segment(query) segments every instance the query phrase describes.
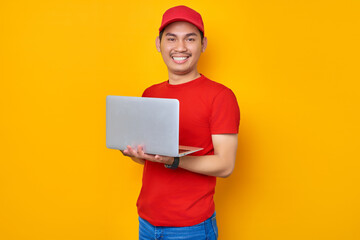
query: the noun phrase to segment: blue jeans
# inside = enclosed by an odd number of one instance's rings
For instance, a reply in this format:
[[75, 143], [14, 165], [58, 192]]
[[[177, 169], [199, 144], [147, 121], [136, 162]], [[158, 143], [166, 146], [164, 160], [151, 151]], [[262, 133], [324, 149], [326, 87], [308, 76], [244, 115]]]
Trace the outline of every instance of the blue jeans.
[[216, 220], [216, 212], [210, 218], [196, 225], [191, 226], [187, 227], [157, 227], [152, 225], [147, 221], [139, 217], [139, 240], [200, 240], [216, 240], [218, 237], [218, 230]]

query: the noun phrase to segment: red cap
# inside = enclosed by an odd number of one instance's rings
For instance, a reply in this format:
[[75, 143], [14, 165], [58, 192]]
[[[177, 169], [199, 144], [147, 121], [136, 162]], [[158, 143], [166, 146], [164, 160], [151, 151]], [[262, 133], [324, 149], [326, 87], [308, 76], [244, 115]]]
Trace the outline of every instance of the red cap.
[[192, 9], [188, 7], [184, 6], [177, 6], [167, 10], [163, 15], [161, 26], [160, 25], [159, 32], [160, 32], [168, 25], [171, 23], [181, 21], [185, 21], [190, 23], [196, 26], [200, 31], [204, 33], [204, 26], [201, 15], [199, 13]]

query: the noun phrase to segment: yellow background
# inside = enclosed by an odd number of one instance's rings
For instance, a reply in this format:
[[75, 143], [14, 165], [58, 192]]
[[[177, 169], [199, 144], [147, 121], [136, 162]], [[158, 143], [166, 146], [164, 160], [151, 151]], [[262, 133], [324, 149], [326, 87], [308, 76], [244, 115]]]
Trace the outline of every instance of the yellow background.
[[146, 87], [167, 79], [167, 70], [155, 48], [155, 39], [163, 11], [172, 6], [186, 4], [200, 12], [205, 22], [205, 33], [209, 40], [208, 48], [200, 60], [199, 70], [208, 77], [230, 87], [237, 96], [242, 116], [236, 167], [232, 176], [226, 179], [219, 179], [215, 197], [221, 240], [294, 240], [299, 239], [334, 240], [360, 240], [360, 223], [359, 86], [360, 1], [354, 0], [333, 1], [317, 0], [295, 1], [276, 0], [218, 1], [125, 1], [109, 0], [19, 1], [5, 0], [0, 2], [0, 135], [0, 239], [9, 240], [95, 240], [136, 239], [138, 223], [135, 203], [141, 186], [142, 167], [121, 156], [119, 152], [105, 148], [105, 95], [120, 95], [139, 96]]

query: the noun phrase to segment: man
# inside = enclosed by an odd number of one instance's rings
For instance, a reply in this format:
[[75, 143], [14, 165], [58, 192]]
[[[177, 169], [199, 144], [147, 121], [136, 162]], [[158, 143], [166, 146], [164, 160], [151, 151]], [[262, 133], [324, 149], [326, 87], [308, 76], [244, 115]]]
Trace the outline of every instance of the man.
[[168, 81], [154, 85], [145, 90], [142, 97], [174, 98], [180, 100], [180, 126], [179, 141], [180, 145], [202, 147], [202, 150], [191, 155], [180, 158], [145, 154], [141, 146], [135, 149], [130, 147], [123, 151], [124, 155], [131, 157], [134, 161], [144, 165], [143, 183], [137, 204], [139, 216], [139, 239], [193, 239], [217, 239], [218, 234], [217, 229], [213, 197], [216, 183], [216, 177], [228, 177], [233, 171], [235, 162], [237, 146], [237, 136], [240, 118], [239, 108], [235, 96], [231, 90], [224, 86], [208, 79], [197, 71], [197, 64], [201, 54], [206, 49], [207, 39], [204, 35], [204, 25], [200, 14], [185, 6], [178, 6], [169, 9], [164, 13], [156, 42], [156, 48], [161, 54], [168, 70]]

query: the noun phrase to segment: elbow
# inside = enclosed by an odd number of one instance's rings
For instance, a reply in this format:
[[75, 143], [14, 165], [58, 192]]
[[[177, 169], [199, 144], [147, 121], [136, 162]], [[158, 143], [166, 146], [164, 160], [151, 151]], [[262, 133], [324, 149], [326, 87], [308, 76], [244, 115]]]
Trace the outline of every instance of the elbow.
[[234, 169], [233, 165], [232, 167], [229, 167], [220, 172], [220, 175], [219, 173], [218, 177], [225, 178], [229, 177], [232, 173]]

